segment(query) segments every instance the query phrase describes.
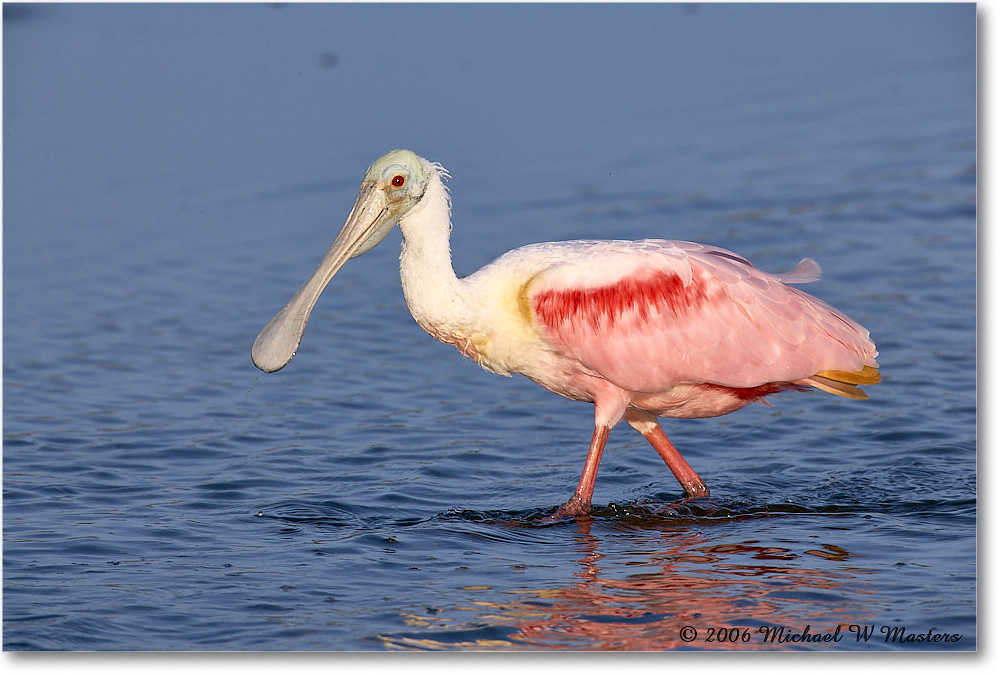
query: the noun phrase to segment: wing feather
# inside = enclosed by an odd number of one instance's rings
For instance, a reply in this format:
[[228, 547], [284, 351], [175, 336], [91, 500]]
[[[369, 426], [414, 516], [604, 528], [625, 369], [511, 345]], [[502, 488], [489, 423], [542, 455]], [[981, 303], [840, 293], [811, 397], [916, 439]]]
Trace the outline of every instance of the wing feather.
[[[534, 326], [550, 348], [571, 357], [624, 389], [645, 392], [665, 391], [677, 383], [708, 383], [747, 389], [767, 383], [802, 381], [824, 371], [860, 373], [876, 368], [875, 349], [866, 330], [833, 308], [786, 283], [805, 283], [819, 278], [819, 265], [807, 258], [785, 275], [766, 274], [738, 255], [714, 247], [684, 242], [648, 240], [636, 242], [569, 242], [549, 245], [547, 262], [522, 288], [523, 306], [530, 308]], [[830, 378], [825, 372], [821, 388], [845, 395], [838, 383], [859, 384], [850, 378]]]

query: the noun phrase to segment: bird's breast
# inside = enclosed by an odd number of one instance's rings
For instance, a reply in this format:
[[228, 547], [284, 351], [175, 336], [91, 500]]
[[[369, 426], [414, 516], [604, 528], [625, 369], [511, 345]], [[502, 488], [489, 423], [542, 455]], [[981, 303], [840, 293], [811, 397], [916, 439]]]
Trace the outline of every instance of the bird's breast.
[[457, 331], [447, 331], [425, 326], [426, 331], [441, 342], [454, 346], [460, 353], [474, 361], [486, 370], [501, 375], [510, 376], [510, 372], [493, 355], [493, 339], [488, 335], [481, 333]]

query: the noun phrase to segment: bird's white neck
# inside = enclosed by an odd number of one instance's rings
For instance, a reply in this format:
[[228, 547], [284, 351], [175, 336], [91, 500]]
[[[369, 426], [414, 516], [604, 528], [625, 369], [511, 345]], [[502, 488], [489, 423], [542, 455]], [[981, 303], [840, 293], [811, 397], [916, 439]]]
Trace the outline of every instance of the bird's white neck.
[[447, 342], [446, 336], [455, 334], [469, 323], [470, 317], [462, 283], [456, 276], [452, 264], [450, 246], [450, 206], [447, 192], [438, 170], [434, 168], [422, 199], [400, 222], [403, 240], [400, 262], [400, 274], [405, 300], [414, 319], [429, 333]]

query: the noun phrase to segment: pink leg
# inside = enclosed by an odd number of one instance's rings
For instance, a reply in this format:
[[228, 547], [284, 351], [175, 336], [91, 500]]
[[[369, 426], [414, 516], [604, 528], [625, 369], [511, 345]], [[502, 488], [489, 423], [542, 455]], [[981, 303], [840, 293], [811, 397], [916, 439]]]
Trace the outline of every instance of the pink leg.
[[709, 489], [700, 477], [683, 458], [666, 436], [656, 419], [652, 414], [631, 409], [625, 413], [625, 420], [645, 437], [665, 462], [684, 490], [685, 494], [690, 497], [704, 497], [709, 496]]
[[568, 502], [561, 506], [551, 518], [556, 519], [566, 516], [580, 516], [589, 515], [591, 508], [591, 502], [598, 469], [601, 458], [611, 427], [599, 423], [595, 428], [584, 469], [579, 483], [574, 494]]

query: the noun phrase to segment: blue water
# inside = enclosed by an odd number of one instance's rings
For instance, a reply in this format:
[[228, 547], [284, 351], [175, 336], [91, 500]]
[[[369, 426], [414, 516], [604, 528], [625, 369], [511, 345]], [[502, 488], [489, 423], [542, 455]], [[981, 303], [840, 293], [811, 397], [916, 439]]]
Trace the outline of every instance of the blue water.
[[[712, 649], [967, 650], [976, 649], [976, 11], [974, 5], [351, 6], [347, 5], [3, 5], [3, 108], [3, 646], [5, 650], [615, 650]], [[522, 378], [497, 378], [424, 334], [407, 315], [396, 272], [399, 235], [346, 266], [319, 302], [295, 361], [276, 375], [259, 375], [248, 356], [255, 335], [307, 277], [343, 222], [367, 164], [395, 146], [409, 147], [452, 171], [455, 268], [465, 275], [518, 244], [573, 238], [674, 238], [725, 246], [776, 272], [812, 256], [825, 268], [823, 280], [807, 288], [871, 329], [884, 377], [867, 402], [792, 392], [720, 419], [665, 422], [666, 432], [712, 489], [712, 498], [679, 506], [680, 488], [647, 443], [624, 425], [613, 432], [597, 481], [594, 518], [551, 524], [543, 521], [575, 488], [592, 429], [592, 408], [553, 396]], [[927, 633], [953, 642], [904, 641]]]

